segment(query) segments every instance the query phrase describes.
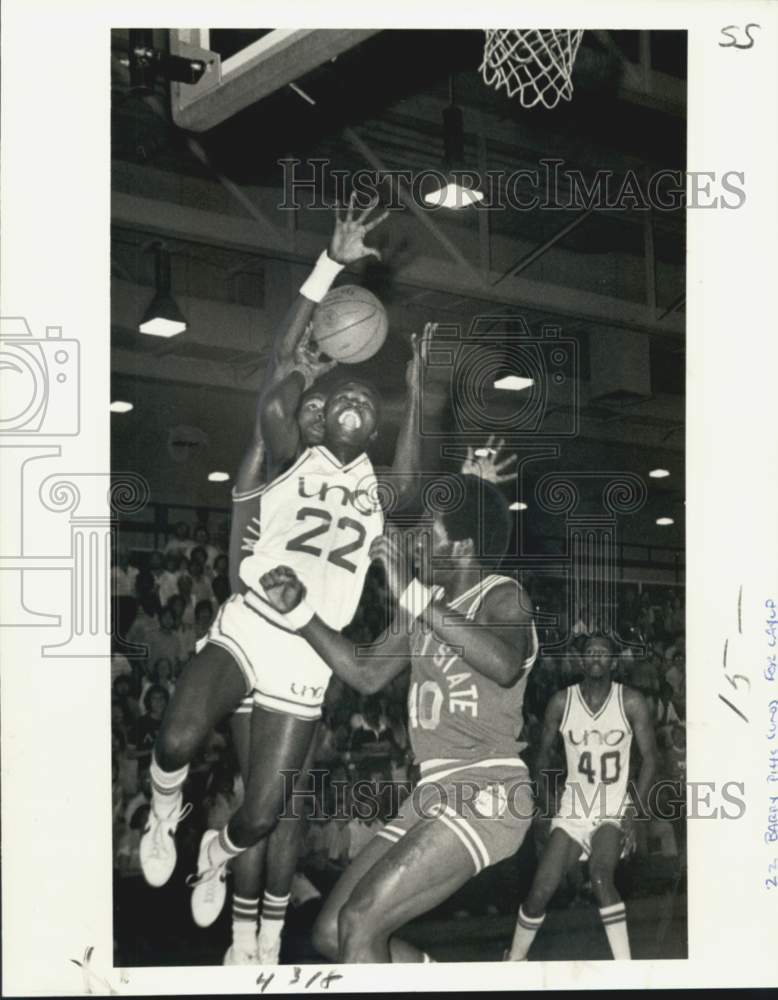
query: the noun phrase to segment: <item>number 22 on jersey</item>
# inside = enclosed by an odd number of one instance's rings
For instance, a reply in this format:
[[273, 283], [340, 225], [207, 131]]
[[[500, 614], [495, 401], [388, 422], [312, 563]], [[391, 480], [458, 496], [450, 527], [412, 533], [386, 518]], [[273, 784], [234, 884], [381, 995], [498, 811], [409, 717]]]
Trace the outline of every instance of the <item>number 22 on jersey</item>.
[[[286, 550], [306, 553], [318, 558], [325, 553], [320, 544], [311, 544], [312, 540], [328, 533], [333, 527], [333, 517], [330, 511], [322, 508], [304, 507], [297, 512], [297, 520], [307, 524], [304, 530], [286, 542]], [[345, 557], [365, 546], [366, 530], [363, 524], [349, 516], [342, 516], [335, 523], [335, 531], [346, 540], [329, 551], [325, 558], [331, 563], [352, 573], [356, 573], [357, 565]]]

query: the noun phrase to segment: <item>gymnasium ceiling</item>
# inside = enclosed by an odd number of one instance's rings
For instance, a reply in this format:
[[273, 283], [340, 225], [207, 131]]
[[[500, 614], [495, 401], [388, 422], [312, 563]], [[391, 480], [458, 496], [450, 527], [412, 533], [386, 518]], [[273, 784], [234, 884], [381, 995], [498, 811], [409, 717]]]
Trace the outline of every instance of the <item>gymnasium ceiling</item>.
[[[295, 81], [315, 106], [286, 86], [207, 132], [189, 137], [171, 122], [169, 97], [160, 83], [153, 95], [132, 90], [121, 58], [127, 51], [127, 32], [116, 31], [112, 43], [112, 394], [135, 403], [133, 413], [114, 421], [114, 467], [138, 461], [138, 439], [163, 440], [171, 424], [203, 425], [206, 412], [212, 438], [218, 438], [222, 464], [234, 469], [246, 438], [235, 430], [249, 423], [272, 332], [330, 231], [331, 215], [311, 208], [280, 210], [284, 179], [278, 160], [324, 158], [343, 171], [371, 168], [365, 157], [390, 169], [440, 169], [443, 154], [441, 117], [453, 75], [455, 101], [463, 110], [468, 165], [489, 170], [537, 169], [541, 158], [555, 158], [590, 177], [594, 170], [611, 170], [618, 178], [631, 168], [642, 178], [659, 169], [685, 169], [685, 35], [666, 32], [585, 34], [576, 65], [574, 100], [553, 110], [523, 110], [517, 101], [486, 87], [477, 72], [483, 36], [480, 32], [384, 31]], [[365, 369], [380, 376], [391, 423], [401, 412], [407, 336], [430, 320], [467, 326], [475, 316], [521, 315], [534, 331], [550, 322], [579, 343], [580, 434], [562, 450], [564, 467], [646, 471], [658, 465], [672, 470], [669, 480], [650, 480], [652, 497], [642, 530], [658, 544], [682, 545], [684, 446], [684, 213], [596, 210], [514, 276], [517, 264], [548, 242], [579, 213], [557, 209], [429, 212], [435, 231], [405, 209], [398, 209], [374, 236], [385, 258], [381, 264], [369, 263], [350, 277], [378, 293], [390, 315], [391, 338]], [[172, 252], [173, 291], [190, 325], [186, 333], [167, 342], [137, 334], [137, 322], [153, 293], [151, 242], [162, 237]], [[595, 401], [591, 370], [593, 347], [602, 329], [618, 333], [649, 386], [642, 399]], [[251, 33], [221, 34], [222, 53], [252, 40]], [[554, 418], [565, 424], [569, 400], [553, 398]], [[663, 531], [652, 524], [660, 513], [676, 517], [676, 526]], [[457, 261], [442, 244], [447, 239], [466, 262]], [[241, 199], [249, 199], [259, 217], [252, 216]]]

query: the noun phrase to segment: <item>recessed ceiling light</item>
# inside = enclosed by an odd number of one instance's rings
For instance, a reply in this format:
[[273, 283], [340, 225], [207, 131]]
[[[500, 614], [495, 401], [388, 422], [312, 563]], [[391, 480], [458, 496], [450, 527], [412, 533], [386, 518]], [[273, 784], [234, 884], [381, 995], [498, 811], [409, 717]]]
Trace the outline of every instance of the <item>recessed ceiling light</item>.
[[656, 519], [656, 524], [660, 526], [668, 526], [674, 524], [674, 519], [669, 517], [661, 517]]
[[424, 202], [431, 207], [443, 207], [457, 210], [479, 202], [483, 200], [484, 194], [477, 189], [467, 188], [455, 183], [450, 182], [443, 186], [423, 196]]
[[132, 403], [126, 401], [116, 400], [111, 402], [110, 407], [110, 411], [114, 413], [126, 413], [131, 411], [134, 407]]
[[213, 482], [224, 482], [229, 480], [231, 478], [227, 472], [219, 471], [212, 471], [208, 476], [208, 481]]
[[509, 509], [513, 511], [522, 511], [528, 509], [528, 505], [525, 503], [520, 501], [516, 501], [511, 504]]
[[665, 478], [670, 476], [670, 471], [662, 468], [657, 468], [649, 471], [649, 477], [654, 478]]
[[494, 388], [504, 390], [519, 391], [530, 387], [534, 385], [534, 380], [531, 378], [522, 377], [514, 375], [510, 375], [499, 379], [494, 382]]

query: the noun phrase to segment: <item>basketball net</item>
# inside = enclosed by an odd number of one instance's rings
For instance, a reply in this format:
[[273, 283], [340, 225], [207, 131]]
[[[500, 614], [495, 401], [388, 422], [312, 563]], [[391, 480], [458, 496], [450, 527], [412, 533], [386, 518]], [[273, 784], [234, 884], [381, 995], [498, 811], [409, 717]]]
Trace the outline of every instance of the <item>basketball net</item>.
[[573, 91], [571, 73], [583, 32], [582, 30], [535, 30], [499, 29], [485, 31], [486, 38], [483, 61], [480, 68], [484, 82], [498, 90], [504, 87], [509, 97], [518, 94], [522, 106], [529, 108], [541, 103], [547, 108], [554, 108], [561, 98], [570, 101]]

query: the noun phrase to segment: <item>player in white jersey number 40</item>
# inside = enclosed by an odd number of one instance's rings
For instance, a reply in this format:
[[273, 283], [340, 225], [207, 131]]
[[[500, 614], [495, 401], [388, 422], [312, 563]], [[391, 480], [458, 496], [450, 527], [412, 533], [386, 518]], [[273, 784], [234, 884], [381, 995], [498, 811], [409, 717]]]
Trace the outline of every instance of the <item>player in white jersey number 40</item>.
[[[582, 682], [557, 692], [547, 706], [538, 759], [540, 813], [544, 816], [548, 805], [544, 778], [553, 745], [561, 735], [565, 751], [567, 770], [566, 785], [551, 825], [551, 834], [527, 898], [520, 906], [508, 960], [525, 961], [530, 947], [545, 918], [546, 908], [568, 869], [582, 856], [588, 859], [592, 889], [614, 959], [630, 959], [625, 906], [614, 884], [614, 872], [626, 845], [630, 842], [637, 803], [645, 807], [656, 770], [657, 757], [653, 725], [647, 703], [641, 693], [611, 680], [616, 661], [610, 638], [592, 635], [584, 646]], [[631, 802], [628, 790], [631, 736], [635, 737], [642, 760], [635, 786], [635, 802]]]

